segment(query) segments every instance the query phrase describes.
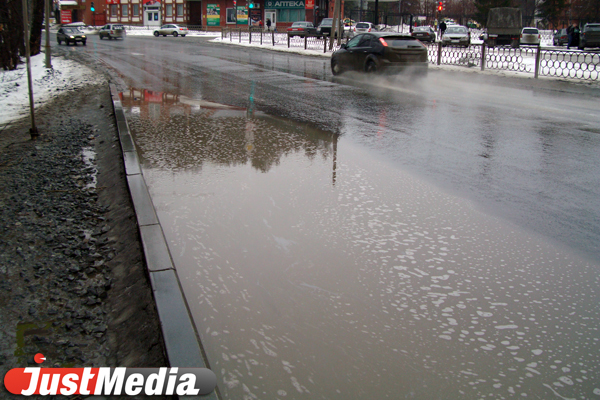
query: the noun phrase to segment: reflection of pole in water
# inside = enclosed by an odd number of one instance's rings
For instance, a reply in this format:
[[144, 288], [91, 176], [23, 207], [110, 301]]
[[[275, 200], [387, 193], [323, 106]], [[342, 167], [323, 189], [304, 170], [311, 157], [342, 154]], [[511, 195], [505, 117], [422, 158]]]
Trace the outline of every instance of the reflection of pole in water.
[[332, 185], [335, 186], [336, 180], [336, 172], [337, 152], [337, 144], [338, 136], [337, 134], [333, 134], [333, 166], [332, 181]]
[[254, 97], [255, 85], [255, 81], [251, 81], [251, 86], [249, 98], [249, 105], [247, 109], [247, 115], [249, 116], [253, 115], [254, 107]]

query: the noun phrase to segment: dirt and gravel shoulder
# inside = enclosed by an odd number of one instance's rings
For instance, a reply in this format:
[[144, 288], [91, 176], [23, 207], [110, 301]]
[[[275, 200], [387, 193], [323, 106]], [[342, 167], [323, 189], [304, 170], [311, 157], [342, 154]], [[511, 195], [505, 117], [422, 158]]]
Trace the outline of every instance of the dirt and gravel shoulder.
[[[144, 263], [138, 230], [127, 187], [107, 79], [103, 76], [92, 83], [62, 91], [52, 102], [37, 110], [36, 119], [41, 136], [36, 140], [30, 140], [28, 118], [0, 129], [0, 376], [4, 376], [9, 369], [34, 365], [33, 356], [40, 352], [48, 358], [42, 366], [71, 367], [98, 366], [153, 367], [167, 366], [158, 317]], [[2, 386], [0, 398], [13, 398]]]

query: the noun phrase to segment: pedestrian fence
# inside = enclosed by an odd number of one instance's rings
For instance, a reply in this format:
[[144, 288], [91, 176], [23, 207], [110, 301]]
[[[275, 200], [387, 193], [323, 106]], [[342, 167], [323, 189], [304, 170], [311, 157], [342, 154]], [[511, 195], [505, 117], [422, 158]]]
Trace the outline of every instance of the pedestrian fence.
[[[522, 46], [518, 48], [513, 48], [509, 46], [488, 46], [484, 43], [471, 45], [466, 47], [443, 46], [441, 42], [427, 43], [429, 64], [438, 65], [451, 65], [492, 70], [499, 70], [529, 73], [533, 74], [535, 78], [542, 76], [561, 78], [569, 78], [593, 81], [600, 81], [600, 53], [593, 52], [545, 49], [539, 46]], [[337, 40], [333, 40], [333, 45], [330, 49], [330, 38], [326, 36], [322, 37], [313, 35], [290, 37], [287, 33], [268, 31], [261, 29], [245, 28], [222, 28], [221, 37], [223, 41], [251, 43], [269, 46], [274, 46], [312, 50], [325, 53], [335, 51], [340, 48]], [[345, 37], [342, 42], [346, 42], [351, 38]]]

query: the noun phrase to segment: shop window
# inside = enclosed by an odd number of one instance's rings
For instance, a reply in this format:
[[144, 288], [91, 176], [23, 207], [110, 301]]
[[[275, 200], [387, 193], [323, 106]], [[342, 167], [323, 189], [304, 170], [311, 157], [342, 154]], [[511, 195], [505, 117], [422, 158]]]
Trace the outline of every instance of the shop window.
[[301, 21], [305, 20], [305, 9], [279, 9], [278, 12], [278, 22], [290, 22]]
[[179, 17], [183, 16], [183, 4], [177, 4], [177, 16]]
[[226, 23], [230, 24], [234, 24], [237, 22], [236, 17], [236, 10], [233, 8], [227, 8], [226, 11]]
[[128, 6], [127, 4], [123, 4], [122, 7], [122, 15], [123, 17], [127, 17], [128, 15]]
[[117, 17], [117, 6], [116, 4], [112, 4], [110, 7], [110, 13], [111, 17]]
[[172, 17], [173, 15], [173, 8], [172, 4], [167, 4], [166, 7], [166, 16], [168, 17]]
[[139, 4], [136, 4], [132, 5], [132, 13], [134, 17], [139, 17]]

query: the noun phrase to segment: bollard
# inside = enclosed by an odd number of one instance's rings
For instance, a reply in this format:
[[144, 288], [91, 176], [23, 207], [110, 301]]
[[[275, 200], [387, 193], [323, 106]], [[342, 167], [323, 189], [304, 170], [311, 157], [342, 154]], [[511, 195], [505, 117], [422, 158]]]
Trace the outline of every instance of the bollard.
[[275, 44], [274, 31], [271, 32], [272, 36], [272, 45], [275, 46]]
[[441, 41], [439, 42], [438, 43], [438, 48], [437, 61], [437, 65], [440, 65], [441, 63], [442, 44], [442, 42]]
[[486, 51], [485, 40], [482, 44], [481, 53], [481, 71], [484, 71], [485, 67], [486, 59]]
[[290, 37], [288, 33], [287, 40], [287, 47], [290, 48]]
[[540, 65], [541, 53], [541, 48], [540, 44], [538, 44], [537, 49], [535, 63], [535, 71], [534, 78], [537, 79], [538, 77]]
[[324, 53], [328, 52], [327, 51], [327, 41], [325, 36], [323, 36], [324, 48]]
[[307, 36], [305, 33], [304, 40], [304, 48], [306, 51], [307, 47]]
[[252, 29], [250, 28], [248, 32], [249, 32], [249, 44], [253, 43], [252, 42]]
[[262, 47], [263, 41], [263, 31], [261, 28], [260, 33], [260, 43]]
[[239, 28], [239, 43], [241, 43], [241, 40], [242, 32], [241, 28]]

